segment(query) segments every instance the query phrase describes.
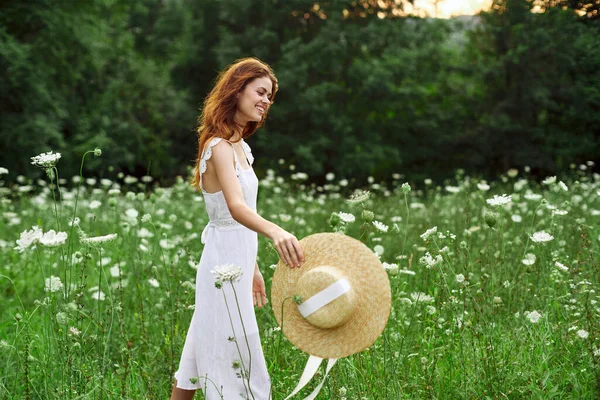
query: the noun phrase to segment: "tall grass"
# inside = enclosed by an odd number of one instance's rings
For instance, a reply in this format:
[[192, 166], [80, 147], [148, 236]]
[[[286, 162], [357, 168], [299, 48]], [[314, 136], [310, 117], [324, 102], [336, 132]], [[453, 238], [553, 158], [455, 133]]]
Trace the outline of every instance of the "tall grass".
[[[525, 172], [511, 170], [488, 185], [459, 171], [454, 180], [440, 185], [412, 183], [413, 189], [396, 181], [391, 187], [373, 182], [361, 201], [346, 202], [347, 181], [333, 179], [320, 188], [302, 182], [302, 174], [270, 171], [260, 184], [258, 213], [301, 238], [315, 232], [339, 230], [362, 241], [377, 253], [389, 274], [393, 300], [389, 323], [380, 338], [366, 351], [338, 360], [319, 397], [344, 399], [461, 398], [596, 398], [600, 396], [599, 254], [600, 176], [591, 172], [591, 163], [567, 170], [556, 182], [537, 183]], [[0, 398], [88, 399], [168, 398], [194, 306], [195, 269], [202, 251], [200, 233], [208, 221], [202, 197], [190, 189], [181, 177], [173, 187], [161, 187], [149, 177], [140, 180], [120, 174], [113, 179], [58, 179], [58, 169], [51, 178], [35, 181], [21, 176], [13, 186], [1, 181], [0, 264]], [[296, 385], [307, 357], [281, 335], [270, 305], [256, 311], [265, 356], [273, 384], [273, 399], [284, 398]], [[44, 231], [65, 229], [69, 236], [65, 245], [51, 248], [37, 243], [21, 253], [13, 249], [20, 234], [36, 225]], [[279, 258], [267, 239], [260, 237], [258, 262], [269, 291], [274, 267]], [[97, 245], [85, 244], [84, 238], [116, 233], [118, 239]], [[63, 286], [59, 291], [46, 291], [45, 279], [58, 276]], [[485, 201], [506, 192], [512, 199], [505, 205], [494, 206]], [[541, 230], [554, 237], [545, 243], [531, 240]], [[339, 217], [339, 211], [356, 216], [354, 222]], [[297, 396], [310, 393], [318, 377]]]

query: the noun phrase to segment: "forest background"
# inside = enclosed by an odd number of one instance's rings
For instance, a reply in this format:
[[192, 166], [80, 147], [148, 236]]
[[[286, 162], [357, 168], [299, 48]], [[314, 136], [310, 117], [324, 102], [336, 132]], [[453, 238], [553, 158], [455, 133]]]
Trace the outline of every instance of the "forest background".
[[[533, 176], [544, 177], [566, 169], [569, 165], [595, 159], [600, 151], [600, 3], [569, 0], [535, 1], [495, 0], [490, 9], [477, 15], [449, 19], [421, 18], [407, 15], [399, 1], [387, 0], [322, 1], [294, 0], [130, 0], [3, 2], [0, 6], [0, 163], [14, 175], [38, 176], [44, 173], [29, 164], [29, 156], [50, 150], [63, 152], [62, 176], [77, 175], [81, 156], [89, 148], [102, 148], [104, 159], [87, 161], [85, 175], [111, 179], [118, 171], [137, 176], [148, 174], [166, 184], [188, 174], [196, 155], [196, 126], [203, 100], [214, 83], [218, 71], [241, 57], [254, 56], [272, 65], [281, 86], [265, 126], [249, 141], [257, 158], [256, 173], [274, 167], [281, 157], [309, 175], [312, 182], [323, 182], [328, 171], [355, 181], [353, 186], [364, 184], [369, 176], [386, 181], [395, 173], [417, 182], [429, 177], [437, 181], [453, 176], [456, 168], [466, 169], [468, 175], [489, 179], [510, 168], [530, 167]], [[101, 162], [111, 168], [94, 168]]]

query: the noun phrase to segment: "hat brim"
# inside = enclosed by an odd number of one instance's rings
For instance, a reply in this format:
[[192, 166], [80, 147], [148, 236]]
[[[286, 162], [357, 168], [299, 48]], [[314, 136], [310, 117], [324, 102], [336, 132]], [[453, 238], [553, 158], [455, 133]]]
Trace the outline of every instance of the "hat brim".
[[[361, 242], [342, 233], [318, 233], [306, 237], [299, 241], [305, 257], [305, 261], [300, 268], [289, 268], [282, 260], [278, 263], [273, 276], [271, 292], [271, 303], [276, 319], [284, 334], [293, 344], [306, 353], [323, 358], [341, 358], [361, 351], [371, 346], [384, 330], [389, 317], [391, 306], [391, 291], [388, 276], [376, 254]], [[333, 266], [344, 272], [355, 295], [356, 307], [351, 317], [341, 326], [327, 329], [316, 327], [305, 320], [298, 310], [297, 305], [292, 298], [299, 277], [307, 271], [323, 265]]]

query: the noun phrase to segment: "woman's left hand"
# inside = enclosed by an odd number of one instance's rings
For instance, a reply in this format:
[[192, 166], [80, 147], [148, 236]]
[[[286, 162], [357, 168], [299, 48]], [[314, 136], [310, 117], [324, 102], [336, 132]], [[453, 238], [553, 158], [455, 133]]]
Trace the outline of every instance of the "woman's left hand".
[[259, 306], [257, 307], [262, 308], [262, 306], [267, 304], [266, 290], [264, 280], [262, 274], [257, 269], [254, 274], [253, 281], [253, 287], [252, 289], [254, 306]]

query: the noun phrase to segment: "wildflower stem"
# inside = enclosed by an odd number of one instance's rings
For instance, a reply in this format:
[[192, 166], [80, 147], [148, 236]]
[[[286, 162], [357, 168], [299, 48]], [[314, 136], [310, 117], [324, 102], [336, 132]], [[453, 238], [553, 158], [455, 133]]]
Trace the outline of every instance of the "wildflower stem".
[[237, 293], [234, 286], [232, 281], [231, 286], [234, 293], [234, 294], [239, 315], [242, 328], [244, 333], [244, 337], [247, 345], [248, 351], [249, 360], [248, 375], [248, 386], [253, 399], [254, 399], [254, 396], [252, 392], [250, 384], [251, 370], [252, 363], [251, 362], [252, 357], [251, 356], [251, 350], [245, 328], [245, 326], [239, 305], [239, 303]]
[[[245, 367], [244, 362], [239, 345], [237, 339], [237, 335], [235, 334], [235, 330], [230, 310], [224, 289], [222, 287], [222, 291], [224, 298], [225, 304], [227, 309], [230, 322], [232, 330], [235, 340], [237, 350], [240, 357], [240, 363], [241, 361], [243, 371], [245, 371]], [[246, 392], [248, 392], [249, 387], [246, 387], [246, 382], [242, 379]], [[233, 288], [233, 282], [231, 285], [232, 285]], [[248, 386], [249, 386], [249, 382], [248, 381]]]

